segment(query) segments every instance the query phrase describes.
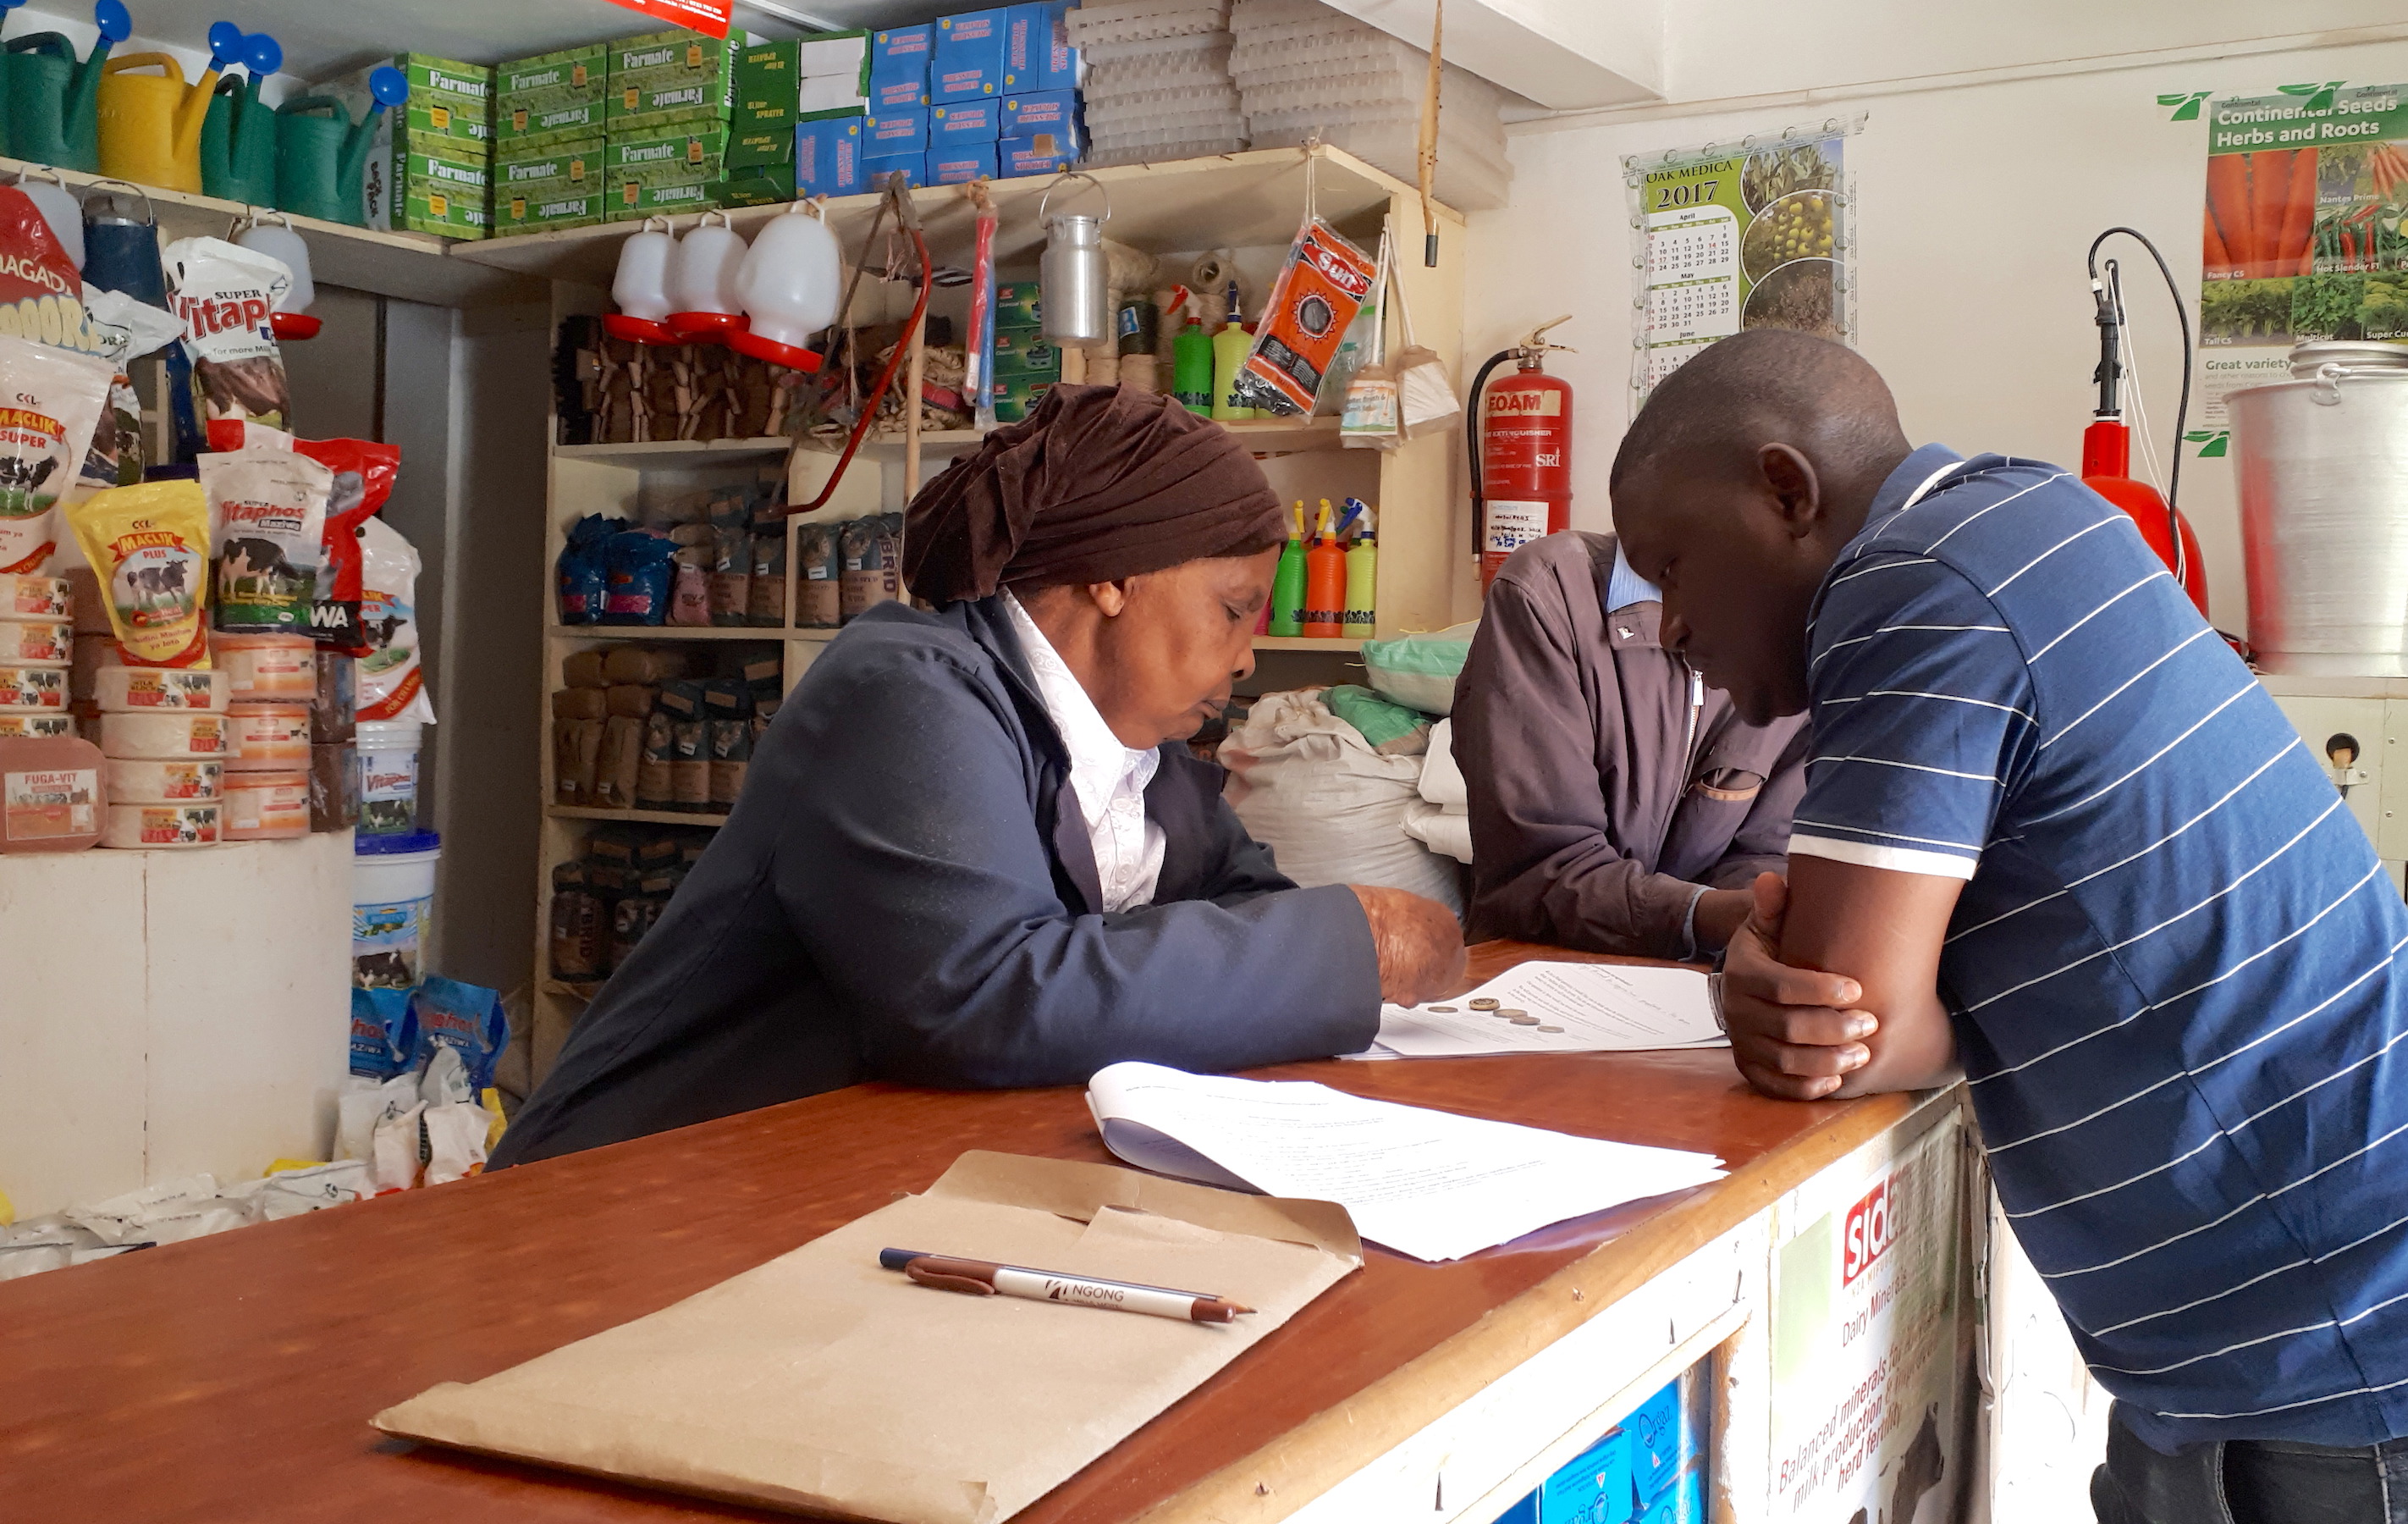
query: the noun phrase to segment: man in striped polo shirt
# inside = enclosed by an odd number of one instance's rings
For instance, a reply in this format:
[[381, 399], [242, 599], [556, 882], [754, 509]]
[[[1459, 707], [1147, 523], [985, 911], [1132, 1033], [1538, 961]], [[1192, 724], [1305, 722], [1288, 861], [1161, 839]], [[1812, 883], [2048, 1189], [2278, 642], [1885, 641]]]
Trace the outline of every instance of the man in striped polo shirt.
[[1880, 377], [1844, 347], [1793, 333], [1756, 330], [1720, 341], [1656, 388], [1612, 467], [1615, 523], [1632, 567], [1663, 590], [1665, 644], [1681, 649], [1752, 723], [1810, 709], [1814, 739], [1791, 840], [1789, 884], [1759, 879], [1756, 916], [1730, 946], [1722, 1001], [1741, 1072], [1765, 1093], [1805, 1099], [1928, 1087], [1964, 1070], [2000, 1198], [2099, 1380], [2117, 1398], [2108, 1456], [2092, 1485], [2101, 1524], [2408, 1519], [2408, 913], [2336, 792], [2274, 705], [2186, 598], [2125, 515], [2054, 466], [1908, 444]]

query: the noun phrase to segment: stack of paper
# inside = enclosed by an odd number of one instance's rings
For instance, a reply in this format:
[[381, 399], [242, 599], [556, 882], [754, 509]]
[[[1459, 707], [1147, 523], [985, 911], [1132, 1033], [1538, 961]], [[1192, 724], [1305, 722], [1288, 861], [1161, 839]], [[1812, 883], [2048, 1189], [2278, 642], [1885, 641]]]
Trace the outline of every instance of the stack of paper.
[[1263, 1082], [1192, 1075], [1148, 1063], [1112, 1064], [1092, 1078], [1087, 1098], [1107, 1145], [1119, 1157], [1157, 1172], [1281, 1196], [1334, 1201], [1345, 1207], [1363, 1237], [1416, 1258], [1437, 1262], [1474, 1253], [1562, 1220], [1723, 1178], [1722, 1160], [1708, 1155], [1597, 1140], [1364, 1099], [1310, 1082]]
[[1726, 1046], [1727, 1041], [1713, 1022], [1705, 975], [1684, 968], [1528, 961], [1462, 997], [1411, 1007], [1384, 1006], [1376, 1043], [1359, 1057], [1464, 1057], [1499, 1054], [1631, 1051]]

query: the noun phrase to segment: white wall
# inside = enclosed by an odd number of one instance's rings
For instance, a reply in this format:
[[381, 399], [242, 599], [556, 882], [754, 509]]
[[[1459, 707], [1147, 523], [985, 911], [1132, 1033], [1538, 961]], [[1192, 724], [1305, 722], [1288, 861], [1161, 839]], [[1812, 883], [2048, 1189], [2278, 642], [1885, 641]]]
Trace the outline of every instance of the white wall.
[[[2283, 83], [2340, 79], [2371, 84], [2408, 79], [2408, 40], [2163, 63], [1927, 89], [1910, 83], [1828, 106], [1713, 111], [1670, 108], [1517, 127], [1509, 146], [1516, 175], [1507, 208], [1471, 215], [1463, 382], [1482, 358], [1568, 308], [1578, 316], [1550, 336], [1581, 351], [1549, 363], [1576, 386], [1575, 525], [1609, 528], [1608, 471], [1628, 412], [1632, 242], [1621, 156], [1719, 140], [1865, 111], [1869, 125], [1846, 148], [1856, 194], [1860, 346], [1895, 390], [1911, 438], [2075, 463], [2094, 396], [2089, 381], [2098, 350], [2083, 256], [2100, 230], [2127, 223], [2158, 240], [2196, 315], [2207, 122], [2171, 123], [2157, 93], [2265, 93]], [[2229, 460], [2186, 461], [2181, 496], [2200, 535], [2216, 623], [2241, 632], [2246, 619]], [[2171, 444], [2180, 367], [2171, 309], [2144, 252], [2122, 244], [2141, 373], [2162, 458]], [[1900, 15], [1890, 68], [1914, 66], [1909, 22]], [[1760, 63], [1730, 65], [1735, 79], [1762, 81]], [[2144, 8], [2162, 19], [2178, 8], [2160, 3]]]

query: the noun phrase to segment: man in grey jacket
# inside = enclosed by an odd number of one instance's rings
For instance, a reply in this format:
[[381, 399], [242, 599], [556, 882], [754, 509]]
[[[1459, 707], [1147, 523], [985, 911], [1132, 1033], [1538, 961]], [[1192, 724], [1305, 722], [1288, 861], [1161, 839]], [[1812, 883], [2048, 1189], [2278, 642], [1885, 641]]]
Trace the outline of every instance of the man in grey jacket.
[[1658, 639], [1661, 595], [1623, 562], [1612, 536], [1574, 531], [1548, 536], [1517, 551], [1497, 576], [1455, 698], [1455, 755], [1467, 782], [1474, 854], [1470, 936], [1509, 937], [1593, 951], [1677, 958], [1706, 957], [1722, 947], [1749, 913], [1748, 886], [1758, 872], [1783, 870], [1792, 812], [1804, 785], [1805, 719], [1795, 716], [1752, 726]]

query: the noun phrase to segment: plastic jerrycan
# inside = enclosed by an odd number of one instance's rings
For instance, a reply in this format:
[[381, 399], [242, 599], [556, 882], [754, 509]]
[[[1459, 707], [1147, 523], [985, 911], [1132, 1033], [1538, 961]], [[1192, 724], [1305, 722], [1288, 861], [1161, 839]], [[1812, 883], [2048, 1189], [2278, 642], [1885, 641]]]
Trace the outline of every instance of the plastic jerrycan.
[[203, 189], [207, 194], [256, 207], [274, 206], [277, 189], [279, 122], [274, 110], [259, 99], [263, 80], [281, 67], [281, 49], [271, 36], [261, 34], [243, 38], [241, 60], [249, 71], [248, 82], [230, 74], [221, 79], [211, 97], [199, 143]]
[[[154, 51], [108, 59], [99, 89], [100, 170], [108, 176], [171, 190], [198, 194], [203, 190], [199, 149], [200, 136], [219, 73], [214, 64], [194, 82], [187, 84], [176, 59]], [[131, 72], [154, 67], [163, 71], [156, 76]]]
[[7, 145], [13, 156], [63, 168], [90, 172], [100, 168], [97, 120], [97, 90], [112, 46], [131, 34], [131, 20], [122, 0], [98, 0], [93, 12], [99, 34], [85, 60], [77, 62], [69, 40], [60, 33], [35, 33], [8, 40], [7, 47]]
[[276, 206], [286, 212], [359, 226], [366, 223], [362, 175], [375, 137], [378, 113], [408, 99], [408, 79], [401, 71], [388, 66], [373, 70], [368, 80], [372, 98], [368, 112], [354, 124], [344, 103], [329, 95], [307, 95], [289, 100], [278, 108]]

